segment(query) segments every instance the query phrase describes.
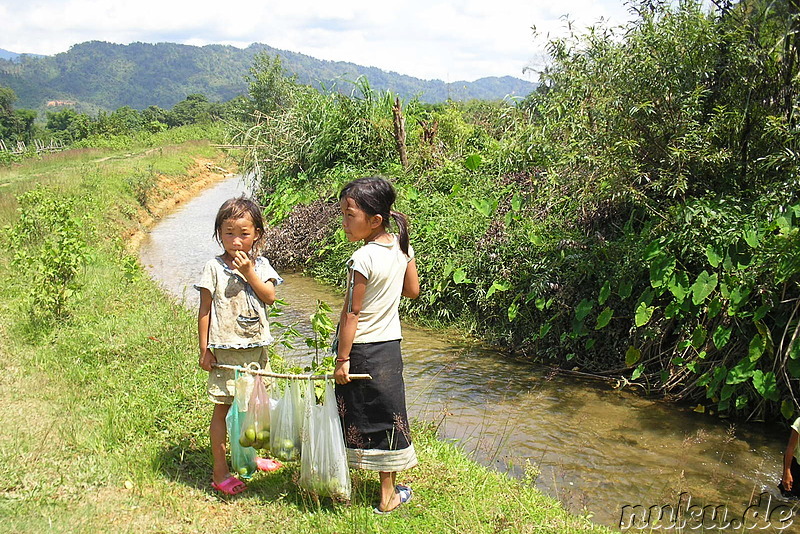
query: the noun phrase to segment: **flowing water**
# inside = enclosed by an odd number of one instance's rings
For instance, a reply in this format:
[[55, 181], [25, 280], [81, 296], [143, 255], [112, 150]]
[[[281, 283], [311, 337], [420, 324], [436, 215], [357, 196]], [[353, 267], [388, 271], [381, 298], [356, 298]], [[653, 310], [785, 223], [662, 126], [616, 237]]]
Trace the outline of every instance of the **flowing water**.
[[[441, 438], [454, 440], [478, 462], [518, 477], [534, 476], [536, 487], [562, 501], [571, 511], [591, 514], [592, 521], [618, 527], [626, 505], [661, 506], [683, 504], [683, 511], [693, 504], [725, 506], [731, 517], [740, 519], [753, 498], [762, 494], [761, 505], [771, 496], [773, 509], [780, 504], [777, 484], [788, 432], [775, 426], [754, 424], [733, 426], [720, 420], [593, 382], [551, 373], [527, 363], [511, 361], [490, 349], [471, 346], [432, 331], [404, 325], [403, 353], [410, 416], [435, 421]], [[198, 296], [191, 284], [197, 280], [204, 262], [221, 251], [212, 238], [214, 214], [223, 201], [244, 191], [240, 179], [229, 179], [208, 190], [159, 223], [142, 245], [140, 259], [154, 278], [187, 307], [197, 308]], [[288, 303], [282, 323], [296, 323], [308, 332], [308, 319], [320, 298], [337, 310], [342, 295], [300, 274], [285, 274], [285, 283], [277, 288], [278, 296]], [[290, 353], [285, 357], [306, 365], [311, 356]]]

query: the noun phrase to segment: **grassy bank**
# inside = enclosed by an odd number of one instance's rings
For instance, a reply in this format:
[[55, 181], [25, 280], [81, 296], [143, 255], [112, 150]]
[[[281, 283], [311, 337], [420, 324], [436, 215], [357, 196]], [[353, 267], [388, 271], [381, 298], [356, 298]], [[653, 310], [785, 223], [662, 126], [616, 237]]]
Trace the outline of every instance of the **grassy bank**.
[[477, 465], [450, 444], [436, 440], [434, 429], [415, 424], [420, 466], [401, 476], [417, 490], [413, 503], [388, 518], [370, 513], [379, 480], [371, 473], [353, 472], [354, 496], [351, 506], [319, 503], [296, 489], [299, 466], [290, 464], [278, 473], [257, 476], [242, 496], [225, 499], [210, 489], [210, 457], [206, 431], [210, 410], [203, 396], [205, 374], [195, 366], [195, 315], [167, 299], [136, 263], [131, 238], [172, 202], [215, 178], [206, 163], [226, 168], [221, 156], [205, 142], [188, 142], [180, 145], [119, 152], [86, 149], [0, 169], [0, 226], [18, 223], [17, 197], [44, 185], [54, 205], [70, 205], [69, 221], [78, 221], [81, 263], [58, 317], [30, 309], [42, 287], [33, 257], [40, 252], [39, 242], [17, 242], [15, 250], [4, 249], [0, 258], [0, 374], [3, 407], [0, 411], [0, 518], [4, 530], [22, 532], [251, 532], [272, 527], [288, 532], [599, 532], [607, 530], [564, 511], [556, 501], [540, 494], [528, 481], [517, 481]]

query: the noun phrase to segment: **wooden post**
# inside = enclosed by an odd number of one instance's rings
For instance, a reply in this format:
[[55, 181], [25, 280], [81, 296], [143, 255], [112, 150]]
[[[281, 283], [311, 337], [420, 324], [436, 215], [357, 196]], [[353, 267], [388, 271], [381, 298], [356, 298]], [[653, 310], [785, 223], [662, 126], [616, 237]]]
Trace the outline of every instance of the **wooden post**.
[[404, 169], [408, 169], [408, 159], [405, 139], [406, 141], [405, 119], [402, 113], [399, 97], [397, 97], [392, 108], [394, 119], [394, 134], [397, 148], [400, 158], [401, 163]]

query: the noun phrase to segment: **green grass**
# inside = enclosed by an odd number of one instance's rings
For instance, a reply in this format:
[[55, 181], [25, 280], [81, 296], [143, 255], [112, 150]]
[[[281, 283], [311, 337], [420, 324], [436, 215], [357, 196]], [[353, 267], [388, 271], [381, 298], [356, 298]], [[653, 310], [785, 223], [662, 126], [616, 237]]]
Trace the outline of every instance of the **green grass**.
[[256, 475], [245, 494], [232, 498], [221, 497], [209, 488], [211, 460], [206, 429], [212, 411], [203, 394], [206, 374], [196, 366], [195, 314], [168, 300], [123, 249], [122, 236], [137, 224], [142, 213], [125, 180], [138, 169], [168, 170], [179, 184], [193, 155], [213, 156], [207, 144], [188, 143], [147, 152], [117, 153], [92, 150], [67, 153], [0, 170], [0, 184], [6, 184], [0, 205], [0, 221], [4, 226], [14, 220], [16, 205], [12, 197], [41, 183], [77, 198], [81, 211], [89, 216], [91, 258], [80, 276], [81, 289], [71, 296], [68, 319], [43, 324], [30, 322], [27, 307], [31, 290], [27, 275], [11, 268], [8, 250], [0, 255], [0, 429], [0, 522], [8, 532], [180, 532], [227, 533], [279, 530], [283, 532], [472, 532], [607, 532], [584, 518], [574, 516], [526, 482], [515, 480], [474, 463], [451, 444], [437, 440], [434, 429], [419, 421], [413, 424], [420, 465], [398, 477], [415, 488], [415, 500], [389, 517], [371, 514], [378, 488], [377, 474], [353, 471], [353, 498], [350, 505], [318, 502], [296, 488], [300, 465], [290, 463], [278, 473]]

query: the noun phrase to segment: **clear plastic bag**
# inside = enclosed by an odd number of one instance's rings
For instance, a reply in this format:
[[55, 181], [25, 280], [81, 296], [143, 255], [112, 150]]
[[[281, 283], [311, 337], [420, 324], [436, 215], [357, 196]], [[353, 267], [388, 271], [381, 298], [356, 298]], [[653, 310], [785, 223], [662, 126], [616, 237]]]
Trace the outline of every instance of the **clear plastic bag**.
[[301, 433], [303, 421], [304, 407], [299, 381], [295, 380], [289, 380], [283, 392], [282, 396], [277, 402], [276, 407], [272, 414], [271, 451], [273, 456], [283, 461], [292, 461], [300, 458], [302, 447]]
[[270, 397], [268, 389], [265, 385], [264, 381], [260, 375], [256, 375], [246, 414], [243, 423], [239, 439], [239, 444], [243, 447], [251, 447], [257, 450], [270, 448], [270, 432], [271, 428], [270, 405]]
[[248, 404], [247, 393], [251, 389], [250, 385], [253, 381], [251, 376], [235, 371], [235, 393], [233, 402], [226, 417], [226, 423], [230, 445], [231, 464], [234, 472], [244, 479], [250, 478], [256, 470], [256, 452], [254, 448], [241, 445], [242, 430], [247, 413]]
[[351, 482], [341, 424], [338, 412], [333, 382], [326, 381], [323, 405], [316, 405], [313, 383], [307, 385], [302, 440], [301, 472], [299, 482], [301, 487], [319, 496], [326, 496], [342, 500], [349, 500], [351, 493]]

